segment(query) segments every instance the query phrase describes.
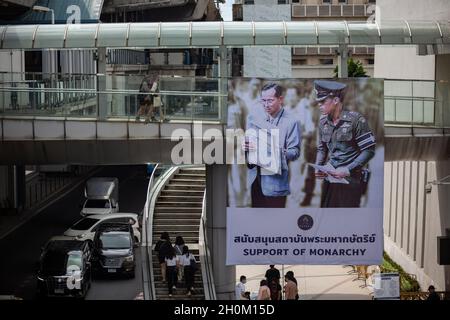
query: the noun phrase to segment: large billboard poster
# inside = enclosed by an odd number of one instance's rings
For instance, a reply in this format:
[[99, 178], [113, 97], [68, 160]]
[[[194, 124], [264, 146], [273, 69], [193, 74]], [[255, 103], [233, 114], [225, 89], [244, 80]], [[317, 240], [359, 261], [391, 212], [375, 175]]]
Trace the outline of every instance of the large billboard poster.
[[338, 80], [304, 80], [296, 79], [272, 80], [252, 78], [236, 78], [229, 81], [228, 104], [227, 157], [228, 169], [227, 238], [227, 265], [286, 264], [344, 264], [369, 265], [381, 263], [383, 250], [383, 181], [384, 171], [383, 84], [382, 80], [365, 78]]

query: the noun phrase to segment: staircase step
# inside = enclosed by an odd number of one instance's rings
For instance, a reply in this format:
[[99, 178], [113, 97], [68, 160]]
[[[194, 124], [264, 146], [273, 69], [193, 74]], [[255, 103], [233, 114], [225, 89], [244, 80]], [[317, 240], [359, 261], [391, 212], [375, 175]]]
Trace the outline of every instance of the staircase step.
[[159, 213], [155, 213], [154, 218], [159, 219], [159, 218], [166, 219], [170, 219], [174, 221], [178, 220], [179, 219], [198, 219], [198, 221], [201, 217], [201, 212], [157, 212]]
[[198, 295], [193, 295], [189, 296], [185, 295], [174, 295], [171, 297], [170, 297], [167, 295], [160, 295], [162, 296], [158, 296], [156, 300], [171, 300], [190, 301], [188, 300], [194, 301], [201, 300], [205, 300], [205, 297], [202, 295], [196, 296]]
[[205, 185], [205, 181], [203, 180], [194, 180], [190, 179], [176, 178], [172, 178], [169, 183], [172, 184], [176, 183], [177, 184], [197, 185]]
[[195, 185], [179, 184], [175, 184], [169, 183], [170, 184], [166, 185], [163, 191], [179, 190], [194, 191], [204, 191], [206, 186], [202, 185], [199, 186]]
[[170, 213], [180, 212], [189, 213], [200, 213], [201, 215], [202, 208], [194, 207], [172, 207], [162, 206], [156, 205], [154, 211], [156, 214], [161, 212]]
[[204, 191], [202, 190], [164, 190], [161, 192], [161, 196], [166, 197], [166, 196], [177, 197], [187, 198], [194, 197], [199, 197], [203, 198]]
[[[158, 298], [158, 296], [168, 295], [168, 288], [156, 288], [155, 286], [155, 290]], [[184, 288], [178, 288], [175, 290], [173, 290], [173, 295], [179, 295], [181, 296], [186, 295], [186, 289]], [[203, 288], [198, 288], [194, 287], [195, 296], [196, 295], [204, 295], [204, 291]]]
[[202, 202], [203, 200], [203, 193], [200, 194], [202, 195], [195, 195], [187, 194], [187, 196], [185, 192], [183, 192], [183, 195], [170, 195], [162, 194], [158, 197], [158, 201], [160, 200], [169, 201], [167, 202], [174, 201], [182, 201], [187, 199], [191, 201], [198, 201]]
[[161, 201], [158, 199], [156, 203], [156, 206], [164, 206], [168, 207], [172, 206], [181, 207], [185, 206], [188, 207], [202, 207], [203, 204], [202, 201], [192, 202], [194, 201], [188, 201], [192, 199], [189, 199], [185, 198], [183, 202], [183, 200], [177, 202], [171, 201]]
[[205, 167], [200, 167], [198, 168], [183, 168], [178, 171], [181, 173], [200, 173], [202, 172], [206, 173], [206, 171]]
[[175, 179], [189, 179], [197, 181], [197, 180], [201, 180], [205, 181], [206, 178], [204, 174], [199, 174], [183, 173], [179, 173], [174, 176]]
[[188, 218], [176, 217], [170, 218], [162, 217], [158, 215], [154, 217], [153, 224], [154, 227], [157, 226], [169, 224], [188, 225], [188, 226], [193, 225], [195, 225], [199, 226], [200, 220], [199, 218]]
[[190, 232], [194, 233], [199, 231], [199, 225], [183, 225], [171, 224], [169, 225], [155, 225], [154, 229], [157, 230], [165, 230], [165, 231], [170, 233], [174, 233], [174, 231], [181, 232]]
[[[196, 236], [187, 235], [183, 234], [178, 234], [177, 232], [177, 235], [179, 235], [183, 236], [184, 239], [188, 246], [189, 246], [188, 244], [189, 242], [193, 243], [197, 242], [198, 244], [199, 239], [198, 235]], [[152, 241], [155, 243], [159, 240], [159, 237], [153, 237]]]

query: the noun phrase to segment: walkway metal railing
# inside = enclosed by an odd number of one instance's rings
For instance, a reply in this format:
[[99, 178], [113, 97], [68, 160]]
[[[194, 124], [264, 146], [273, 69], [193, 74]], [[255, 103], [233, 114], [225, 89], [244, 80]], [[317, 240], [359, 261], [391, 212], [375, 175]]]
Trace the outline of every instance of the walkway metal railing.
[[141, 245], [142, 267], [143, 282], [144, 298], [146, 300], [151, 300], [154, 296], [154, 289], [151, 284], [151, 278], [150, 268], [152, 264], [152, 260], [151, 245], [152, 240], [151, 239], [152, 233], [150, 228], [150, 234], [147, 227], [149, 218], [148, 216], [149, 212], [148, 208], [149, 204], [149, 196], [154, 184], [155, 174], [159, 165], [157, 164], [154, 169], [152, 173], [148, 184], [147, 195], [147, 199], [143, 210], [142, 225], [142, 238]]
[[384, 82], [384, 99], [385, 103], [384, 105], [385, 125], [417, 127], [442, 128], [450, 128], [450, 85], [448, 81], [407, 80], [386, 80]]
[[[152, 93], [140, 92], [139, 88], [146, 75], [135, 74], [129, 75], [74, 75], [69, 77], [59, 74], [42, 74], [40, 79], [38, 74], [18, 73], [0, 73], [0, 116], [83, 117], [98, 118], [102, 107], [107, 118], [122, 118], [135, 119], [140, 106], [139, 100], [147, 95], [160, 96], [162, 105], [155, 110], [159, 115], [160, 120], [203, 120], [220, 121], [223, 117], [222, 113], [223, 109], [221, 100], [225, 99], [228, 93], [219, 93], [219, 78], [195, 77], [160, 77], [158, 82], [159, 90], [158, 94]], [[98, 90], [98, 82], [106, 82], [106, 90]], [[98, 101], [105, 101], [105, 104], [99, 107]]]
[[144, 279], [143, 277], [144, 287], [144, 300], [156, 300], [156, 291], [154, 282], [153, 259], [153, 218], [155, 203], [160, 193], [168, 179], [177, 171], [177, 167], [171, 167], [161, 174], [155, 182], [154, 175], [156, 171], [156, 167], [154, 170], [147, 190], [147, 199], [144, 208], [144, 213], [142, 225], [143, 235], [145, 242], [142, 243], [143, 257], [143, 271]]
[[[122, 119], [134, 121], [139, 109], [139, 97], [150, 94], [139, 92], [139, 87], [145, 76], [141, 74], [121, 75], [73, 75], [69, 76], [57, 74], [0, 73], [0, 118], [23, 116], [81, 118], [100, 119], [100, 108], [105, 108], [106, 120]], [[384, 84], [384, 118], [386, 126], [399, 126], [437, 128], [450, 128], [450, 84], [446, 81], [406, 80], [385, 79]], [[159, 91], [157, 95], [161, 96], [162, 106], [155, 110], [159, 115], [158, 120], [163, 121], [177, 120], [186, 121], [202, 120], [226, 123], [224, 103], [229, 92], [220, 92], [220, 78], [194, 77], [172, 77], [162, 76], [159, 80]], [[107, 83], [105, 90], [97, 90], [97, 84], [100, 80]], [[106, 105], [102, 106], [97, 105], [99, 100], [106, 101]]]
[[206, 224], [207, 221], [206, 216], [206, 209], [207, 211], [206, 202], [206, 189], [203, 197], [202, 212], [201, 221], [199, 231], [199, 251], [201, 267], [203, 283], [204, 290], [205, 296], [205, 300], [217, 300], [215, 288], [215, 283], [213, 277], [213, 271], [211, 258], [209, 249], [208, 244]]

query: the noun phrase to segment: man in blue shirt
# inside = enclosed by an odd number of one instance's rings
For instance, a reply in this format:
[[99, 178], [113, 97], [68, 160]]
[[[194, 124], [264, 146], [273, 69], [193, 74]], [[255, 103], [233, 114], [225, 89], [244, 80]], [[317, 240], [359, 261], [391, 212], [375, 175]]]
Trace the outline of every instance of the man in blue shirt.
[[[289, 116], [288, 112], [283, 108], [283, 88], [275, 83], [269, 83], [262, 88], [261, 97], [261, 102], [264, 108], [265, 114], [261, 115], [255, 114], [249, 114], [247, 121], [247, 130], [252, 129], [256, 130], [259, 139], [261, 134], [266, 134], [261, 129], [270, 131], [276, 130], [279, 141], [279, 150], [272, 155], [279, 155], [281, 159], [275, 159], [275, 161], [280, 163], [281, 169], [279, 173], [267, 174], [261, 174], [261, 169], [265, 169], [259, 165], [246, 163], [249, 169], [247, 177], [247, 186], [251, 191], [252, 207], [261, 208], [281, 208], [285, 207], [286, 201], [286, 196], [290, 194], [288, 167], [288, 161], [296, 160], [300, 154], [300, 130], [297, 122], [294, 118]], [[246, 153], [257, 150], [257, 146], [255, 142], [245, 140], [244, 149]]]

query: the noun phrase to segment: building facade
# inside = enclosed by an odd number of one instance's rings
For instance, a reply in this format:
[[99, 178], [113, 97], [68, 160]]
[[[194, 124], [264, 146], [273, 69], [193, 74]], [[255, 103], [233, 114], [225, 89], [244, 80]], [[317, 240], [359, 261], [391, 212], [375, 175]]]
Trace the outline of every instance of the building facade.
[[[449, 236], [450, 230], [450, 160], [449, 137], [445, 129], [433, 136], [417, 138], [409, 147], [420, 151], [416, 157], [403, 156], [399, 153], [407, 148], [403, 140], [389, 146], [393, 150], [397, 150], [402, 161], [389, 161], [385, 163], [385, 208], [384, 213], [385, 251], [409, 273], [415, 275], [424, 291], [433, 283], [437, 291], [450, 291], [450, 269], [448, 265], [440, 264], [438, 251], [439, 237]], [[386, 122], [393, 116], [407, 125], [426, 126], [433, 122], [436, 126], [440, 122], [444, 128], [449, 122], [450, 106], [448, 101], [450, 74], [450, 46], [441, 45], [431, 48], [412, 46], [380, 46], [375, 48], [375, 77], [399, 80], [391, 82], [389, 87], [385, 86], [385, 96], [398, 96], [399, 100], [391, 99], [385, 100]], [[397, 1], [377, 0], [377, 17], [380, 21], [405, 19], [410, 21], [425, 20], [447, 20], [450, 15], [450, 8], [447, 0], [401, 0]], [[403, 99], [407, 95], [413, 99]]]
[[[267, 11], [272, 13], [271, 17], [275, 18], [280, 17], [281, 8], [288, 7], [288, 16], [283, 19], [276, 20], [295, 21], [327, 21], [331, 20], [362, 21], [375, 19], [375, 0], [237, 0], [233, 6], [233, 21], [251, 21], [254, 16], [246, 12], [259, 10], [254, 7], [260, 7], [262, 12]], [[290, 72], [289, 76], [296, 78], [332, 78], [334, 75], [334, 70], [338, 63], [336, 51], [337, 47], [327, 46], [304, 46], [291, 48], [290, 65]], [[349, 46], [349, 54], [356, 61], [361, 62], [368, 76], [373, 76], [374, 58], [374, 48], [371, 46]], [[245, 75], [245, 65], [252, 62], [254, 61], [246, 62], [244, 50], [240, 49], [235, 49], [233, 53], [233, 75]], [[268, 9], [264, 9], [271, 6], [276, 6], [278, 10]], [[286, 54], [277, 60], [288, 59]], [[241, 70], [238, 65], [244, 65]], [[263, 21], [260, 19], [252, 21]], [[260, 18], [265, 17], [260, 14]]]

